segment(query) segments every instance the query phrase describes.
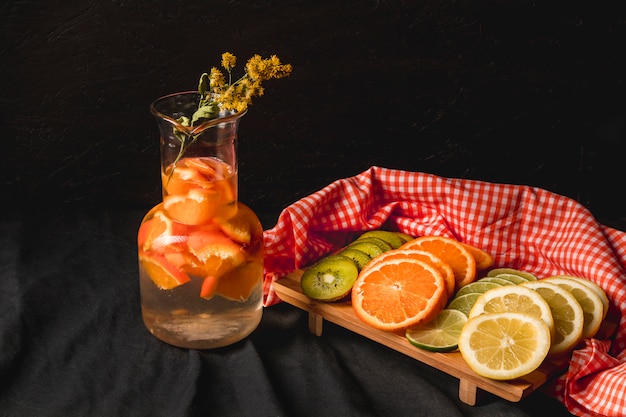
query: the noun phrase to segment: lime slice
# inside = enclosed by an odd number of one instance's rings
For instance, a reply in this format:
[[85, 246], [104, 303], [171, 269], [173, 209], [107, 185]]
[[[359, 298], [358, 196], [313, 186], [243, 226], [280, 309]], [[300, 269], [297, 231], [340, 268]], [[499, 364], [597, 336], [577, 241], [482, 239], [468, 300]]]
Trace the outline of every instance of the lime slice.
[[520, 276], [528, 281], [537, 281], [537, 277], [533, 274], [526, 271], [523, 271], [511, 268], [496, 268], [488, 272], [487, 276], [497, 276], [501, 274], [511, 274]]
[[416, 327], [408, 328], [405, 333], [406, 337], [411, 344], [422, 349], [435, 352], [448, 352], [457, 349], [459, 336], [464, 325], [468, 320], [466, 315], [460, 311], [452, 309], [444, 309], [432, 320], [427, 323]]
[[481, 282], [475, 281], [460, 288], [455, 295], [455, 297], [459, 297], [466, 294], [473, 293], [483, 293], [490, 289], [495, 288], [502, 286], [503, 285], [493, 282]]
[[515, 284], [509, 280], [497, 277], [483, 277], [476, 281], [477, 282], [491, 282], [496, 283], [502, 285], [517, 285]]
[[480, 293], [470, 293], [466, 294], [459, 297], [455, 297], [448, 305], [447, 308], [461, 311], [461, 312], [467, 316], [469, 316], [469, 313], [476, 301], [482, 294]]
[[502, 273], [497, 275], [493, 277], [500, 278], [510, 281], [515, 284], [518, 285], [527, 282], [529, 282], [529, 280], [517, 274]]

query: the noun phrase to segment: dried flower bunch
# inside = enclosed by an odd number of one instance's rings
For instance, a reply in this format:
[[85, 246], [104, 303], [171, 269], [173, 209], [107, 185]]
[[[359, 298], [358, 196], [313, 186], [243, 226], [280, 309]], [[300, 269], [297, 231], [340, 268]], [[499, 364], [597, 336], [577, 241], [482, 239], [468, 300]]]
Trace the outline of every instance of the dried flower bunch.
[[193, 126], [197, 122], [203, 119], [217, 118], [221, 111], [238, 113], [246, 110], [253, 97], [265, 94], [261, 82], [268, 80], [282, 78], [291, 74], [292, 68], [291, 64], [283, 64], [275, 54], [265, 59], [256, 54], [247, 61], [244, 75], [233, 82], [233, 70], [236, 65], [236, 56], [229, 52], [224, 52], [222, 56], [221, 65], [227, 73], [227, 78], [220, 68], [213, 67], [209, 73], [203, 73], [200, 78], [198, 88], [201, 97], [198, 108], [190, 120], [186, 118], [179, 121], [186, 126]]
[[[221, 116], [239, 113], [247, 109], [254, 96], [263, 96], [264, 92], [262, 85], [263, 81], [285, 77], [291, 74], [292, 70], [291, 64], [282, 64], [277, 56], [273, 55], [268, 58], [263, 58], [257, 53], [246, 62], [244, 75], [233, 82], [232, 72], [236, 65], [236, 56], [229, 52], [224, 52], [222, 56], [221, 66], [226, 70], [227, 78], [219, 68], [213, 67], [209, 73], [203, 73], [199, 79], [198, 91], [201, 97], [197, 109], [191, 117], [182, 116], [176, 120], [184, 127], [193, 127], [204, 121], [217, 118]], [[187, 148], [197, 140], [197, 136], [179, 130], [174, 127], [174, 134], [181, 143], [179, 152], [173, 164], [173, 169], [169, 172], [171, 176], [178, 162], [183, 156]]]

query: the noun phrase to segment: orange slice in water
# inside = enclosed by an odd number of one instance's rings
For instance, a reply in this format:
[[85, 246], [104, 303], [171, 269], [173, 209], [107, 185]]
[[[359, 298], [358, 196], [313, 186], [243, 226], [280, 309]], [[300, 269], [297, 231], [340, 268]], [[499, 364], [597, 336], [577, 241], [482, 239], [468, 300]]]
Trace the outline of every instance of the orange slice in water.
[[247, 300], [250, 296], [255, 288], [262, 282], [263, 276], [263, 266], [261, 262], [248, 262], [233, 270], [220, 278], [217, 284], [216, 293], [221, 296], [229, 299], [242, 302]]
[[151, 256], [144, 253], [139, 253], [139, 261], [144, 270], [155, 284], [158, 287], [165, 290], [169, 290], [190, 281], [189, 276], [168, 262], [164, 256], [158, 255]]
[[176, 222], [171, 219], [161, 210], [154, 211], [153, 217], [143, 222], [139, 229], [138, 236], [138, 247], [143, 251], [152, 251], [162, 253], [166, 250], [172, 250], [185, 243], [188, 230], [186, 226]]
[[436, 316], [443, 308], [447, 299], [446, 285], [443, 278], [437, 269], [430, 263], [408, 257], [395, 257], [380, 262], [366, 271], [362, 271], [353, 286], [351, 294], [352, 306], [356, 316], [364, 322], [374, 328], [382, 330], [401, 330], [430, 320]]
[[197, 231], [190, 234], [188, 242], [189, 251], [198, 259], [198, 267], [204, 277], [211, 275], [218, 278], [243, 263], [246, 259], [246, 254], [241, 247], [219, 231]]
[[454, 272], [456, 284], [455, 287], [457, 289], [473, 281], [476, 276], [476, 261], [470, 252], [458, 241], [451, 238], [440, 236], [422, 236], [408, 242], [401, 246], [401, 249], [421, 249], [430, 252], [434, 254], [451, 267]]

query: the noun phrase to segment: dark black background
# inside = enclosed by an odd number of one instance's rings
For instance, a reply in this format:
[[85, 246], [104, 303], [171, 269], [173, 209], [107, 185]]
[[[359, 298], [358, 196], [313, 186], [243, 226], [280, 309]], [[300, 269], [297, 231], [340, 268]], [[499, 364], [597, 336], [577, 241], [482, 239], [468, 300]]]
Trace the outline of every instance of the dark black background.
[[426, 172], [447, 176], [539, 186], [580, 201], [606, 222], [623, 221], [626, 213], [617, 201], [624, 176], [621, 162], [625, 144], [625, 41], [624, 6], [603, 2], [560, 1], [542, 2], [501, 0], [463, 1], [187, 1], [63, 1], [5, 1], [1, 8], [0, 110], [3, 136], [2, 188], [12, 201], [38, 205], [50, 202], [91, 204], [101, 206], [148, 206], [159, 201], [158, 136], [147, 105], [161, 95], [195, 88], [200, 73], [219, 63], [221, 52], [232, 51], [243, 62], [253, 54], [276, 55], [295, 66], [291, 78], [266, 83], [266, 96], [256, 100], [242, 123], [240, 141], [241, 198], [262, 214], [265, 227], [271, 227], [280, 209], [336, 179], [353, 175], [372, 165]]
[[200, 74], [219, 64], [221, 52], [232, 51], [242, 63], [253, 54], [276, 54], [295, 68], [291, 77], [266, 83], [266, 95], [256, 100], [240, 125], [240, 198], [259, 214], [265, 228], [271, 228], [284, 207], [337, 179], [354, 175], [374, 165], [462, 178], [536, 186], [579, 200], [603, 223], [626, 231], [626, 210], [623, 206], [626, 102], [626, 11], [623, 2], [486, 0], [206, 1], [7, 0], [0, 2], [0, 188], [0, 417], [62, 416], [349, 415], [497, 416], [564, 415], [563, 409], [538, 393], [516, 405], [488, 396], [476, 407], [467, 407], [458, 401], [458, 381], [400, 354], [329, 324], [320, 338], [308, 334], [305, 313], [283, 304], [266, 309], [261, 326], [251, 337], [231, 347], [205, 352], [180, 350], [157, 341], [142, 325], [139, 310], [135, 236], [142, 214], [160, 200], [158, 131], [148, 108], [151, 101], [165, 94], [194, 89]]

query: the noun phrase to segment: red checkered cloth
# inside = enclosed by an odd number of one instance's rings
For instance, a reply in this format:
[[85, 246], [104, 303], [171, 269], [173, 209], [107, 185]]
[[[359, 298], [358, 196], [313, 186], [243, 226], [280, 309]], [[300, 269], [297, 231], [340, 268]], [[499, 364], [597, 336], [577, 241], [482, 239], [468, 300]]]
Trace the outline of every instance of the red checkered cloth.
[[414, 236], [431, 235], [448, 236], [484, 249], [492, 255], [496, 267], [508, 267], [529, 271], [541, 278], [561, 274], [584, 277], [594, 281], [604, 289], [612, 303], [612, 309], [622, 314], [617, 331], [611, 340], [587, 339], [584, 347], [573, 352], [568, 371], [552, 384], [552, 393], [574, 414], [580, 416], [626, 416], [626, 273], [626, 233], [598, 223], [590, 212], [574, 200], [535, 187], [498, 184], [472, 180], [451, 179], [428, 174], [372, 167], [358, 175], [337, 181], [289, 206], [281, 213], [275, 226], [264, 232], [265, 258], [264, 304], [269, 306], [280, 301], [271, 287], [275, 280], [345, 245], [356, 233], [377, 228], [401, 231]]

